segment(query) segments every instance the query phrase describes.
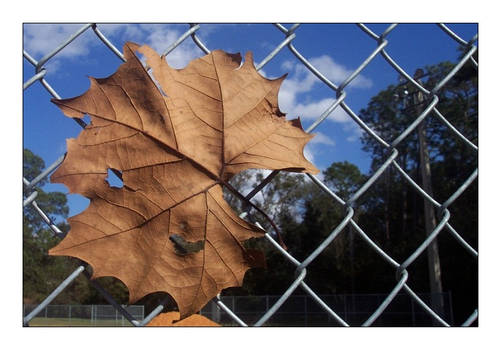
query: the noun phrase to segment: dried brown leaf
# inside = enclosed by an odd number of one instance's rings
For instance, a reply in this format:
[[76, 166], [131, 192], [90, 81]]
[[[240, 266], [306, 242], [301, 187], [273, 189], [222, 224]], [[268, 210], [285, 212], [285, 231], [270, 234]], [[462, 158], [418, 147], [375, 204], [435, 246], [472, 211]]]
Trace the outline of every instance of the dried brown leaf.
[[[191, 62], [184, 70], [173, 69], [149, 47], [128, 43], [124, 47], [125, 63], [110, 77], [102, 79], [90, 78], [91, 87], [80, 97], [53, 101], [68, 117], [79, 118], [89, 114], [91, 122], [76, 139], [67, 139], [67, 154], [63, 163], [51, 177], [51, 181], [65, 184], [72, 193], [78, 193], [90, 199], [90, 205], [85, 211], [69, 219], [71, 230], [61, 243], [49, 251], [51, 255], [73, 256], [89, 263], [93, 269], [93, 277], [113, 276], [119, 279], [128, 287], [130, 304], [148, 294], [160, 291], [169, 293], [176, 300], [182, 319], [195, 313], [224, 288], [241, 285], [245, 272], [251, 267], [264, 266], [264, 255], [245, 249], [243, 243], [251, 238], [264, 236], [262, 230], [238, 217], [223, 199], [222, 186], [235, 174], [248, 168], [279, 169], [314, 173], [319, 171], [303, 157], [303, 148], [312, 136], [302, 130], [299, 120], [287, 121], [278, 108], [277, 94], [283, 78], [272, 80], [265, 79], [254, 68], [252, 56], [249, 52], [242, 67], [240, 55], [217, 50]], [[122, 174], [123, 188], [112, 187], [106, 180], [108, 169], [114, 169]], [[161, 90], [155, 84], [136, 55], [135, 50], [144, 55]]]

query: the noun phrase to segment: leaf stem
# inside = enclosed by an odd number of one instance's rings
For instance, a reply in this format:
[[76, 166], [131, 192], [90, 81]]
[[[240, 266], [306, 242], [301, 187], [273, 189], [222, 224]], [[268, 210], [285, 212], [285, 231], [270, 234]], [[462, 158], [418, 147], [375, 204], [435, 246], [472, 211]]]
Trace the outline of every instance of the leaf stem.
[[253, 203], [239, 192], [231, 185], [227, 182], [223, 180], [220, 180], [222, 185], [223, 185], [227, 188], [236, 196], [242, 201], [245, 203], [249, 204], [251, 206], [262, 215], [264, 216], [266, 220], [270, 223], [276, 233], [278, 240], [278, 242], [283, 249], [287, 250], [287, 247], [283, 241], [281, 236], [280, 231], [274, 222], [263, 210]]

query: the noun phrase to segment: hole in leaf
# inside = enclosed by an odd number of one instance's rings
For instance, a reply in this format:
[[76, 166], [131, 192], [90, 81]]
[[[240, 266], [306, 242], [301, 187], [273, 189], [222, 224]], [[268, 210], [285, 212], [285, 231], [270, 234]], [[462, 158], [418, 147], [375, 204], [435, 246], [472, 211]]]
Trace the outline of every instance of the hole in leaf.
[[90, 119], [89, 115], [85, 114], [86, 115], [82, 118], [81, 118], [88, 126], [91, 122], [91, 117]]
[[107, 171], [108, 175], [106, 179], [108, 183], [111, 187], [119, 188], [123, 188], [122, 172], [119, 171], [115, 169], [110, 168], [109, 167]]

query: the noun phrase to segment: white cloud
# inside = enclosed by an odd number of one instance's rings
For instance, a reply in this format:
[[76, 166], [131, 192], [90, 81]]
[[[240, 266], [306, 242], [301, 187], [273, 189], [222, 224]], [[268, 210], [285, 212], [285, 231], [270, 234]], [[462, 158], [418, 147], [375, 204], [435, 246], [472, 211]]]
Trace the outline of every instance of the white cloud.
[[[51, 52], [63, 43], [72, 35], [80, 29], [83, 25], [79, 24], [25, 24], [23, 28], [23, 49], [31, 56], [38, 61]], [[56, 72], [60, 66], [60, 59], [86, 55], [90, 52], [88, 47], [91, 42], [92, 34], [86, 31], [54, 56], [47, 61], [45, 65], [48, 74], [52, 74]]]
[[356, 135], [349, 135], [351, 136], [347, 137], [347, 141], [352, 142], [354, 142], [358, 140], [360, 138]]
[[[143, 42], [151, 47], [160, 54], [161, 54], [182, 35], [182, 32], [165, 25], [148, 24], [150, 25], [140, 25], [145, 35]], [[166, 57], [167, 62], [173, 67], [178, 69], [184, 67], [192, 60], [203, 55], [203, 53], [191, 40], [187, 39], [173, 50]]]
[[[25, 24], [24, 26], [23, 39], [24, 49], [31, 55], [38, 59], [53, 51], [57, 47], [83, 26], [80, 24]], [[71, 57], [85, 55], [88, 53], [88, 46], [92, 37], [84, 33], [57, 54], [57, 57]]]
[[[239, 188], [237, 188], [242, 195], [246, 196], [254, 189], [257, 182], [258, 176], [262, 176], [263, 179], [267, 177], [272, 171], [267, 169], [258, 169], [252, 168], [243, 171], [248, 177], [245, 183], [241, 184]], [[261, 192], [261, 196], [255, 195], [252, 200], [257, 202], [257, 204], [262, 204], [263, 197]]]
[[[331, 106], [335, 103], [336, 99], [333, 97], [321, 98], [314, 98], [315, 88], [323, 83], [300, 62], [284, 61], [280, 67], [284, 70], [292, 72], [283, 83], [278, 95], [280, 109], [284, 112], [288, 114], [289, 118], [294, 118], [298, 116], [304, 120], [316, 120]], [[327, 78], [337, 85], [341, 84], [345, 79], [351, 75], [353, 71], [337, 63], [329, 56], [323, 55], [318, 57], [310, 58], [309, 61]], [[316, 133], [317, 135], [306, 146], [304, 152], [305, 157], [314, 164], [315, 156], [320, 150], [318, 146], [321, 145], [333, 147], [335, 144], [334, 140], [321, 133]], [[358, 131], [352, 126], [355, 124], [349, 116], [339, 105], [329, 115], [327, 119], [348, 126], [347, 132], [349, 141], [355, 141], [359, 136], [351, 133]], [[368, 88], [373, 85], [371, 80], [363, 76], [360, 76], [347, 86], [351, 88]]]
[[[315, 98], [315, 88], [324, 84], [300, 62], [288, 61], [284, 61], [281, 66], [282, 70], [291, 72], [288, 77], [283, 83], [278, 96], [280, 109], [291, 118], [299, 117], [303, 120], [317, 120], [328, 108], [334, 104], [336, 100], [334, 97], [320, 98]], [[337, 63], [330, 57], [326, 55], [318, 56], [309, 59], [313, 66], [328, 79], [338, 86], [351, 75], [353, 71], [342, 65]], [[346, 140], [350, 142], [354, 142], [359, 139], [361, 132], [360, 128], [342, 108], [338, 106], [331, 112], [326, 120], [342, 123], [343, 129], [346, 133]], [[335, 141], [322, 133], [314, 132], [317, 136], [312, 139], [306, 146], [304, 150], [304, 156], [314, 164], [315, 159], [315, 155], [322, 151], [318, 145], [331, 146], [335, 146]], [[360, 75], [349, 84], [347, 88], [357, 88], [361, 89], [370, 88], [373, 84], [371, 80], [362, 75]]]
[[[161, 54], [183, 34], [183, 28], [179, 28], [173, 25], [158, 24], [151, 23], [147, 24], [104, 24], [99, 26], [107, 35], [109, 30], [111, 35], [117, 34], [129, 41], [134, 41], [140, 44], [145, 44], [151, 47], [157, 52]], [[188, 38], [187, 38], [166, 56], [167, 62], [173, 67], [178, 69], [184, 67], [192, 60], [205, 54]]]
[[306, 145], [304, 149], [304, 154], [305, 158], [318, 167], [315, 163], [315, 159], [316, 155], [323, 152], [323, 145], [331, 147], [335, 146], [335, 141], [330, 137], [320, 132], [314, 132], [313, 134], [315, 135]]
[[284, 70], [290, 71], [294, 68], [294, 64], [293, 61], [287, 60], [282, 62], [281, 67]]
[[360, 139], [360, 138], [363, 134], [363, 130], [359, 125], [354, 122], [350, 123], [349, 123], [344, 126], [343, 125], [343, 130], [352, 134], [345, 139], [350, 142], [354, 142]]
[[332, 146], [336, 145], [335, 144], [334, 140], [333, 140], [328, 136], [320, 132], [315, 132], [314, 135], [315, 135], [313, 139], [308, 143], [311, 144], [322, 144]]
[[[182, 35], [182, 31], [174, 28], [170, 25], [152, 24], [101, 24], [97, 27], [110, 40], [119, 35], [129, 41], [147, 44], [161, 54]], [[52, 51], [82, 27], [82, 24], [25, 24], [24, 29], [24, 35], [23, 39], [24, 49], [33, 57], [38, 60]], [[50, 60], [47, 65], [51, 64], [49, 72], [54, 71], [57, 66], [58, 60], [72, 58], [85, 57], [90, 53], [93, 45], [102, 45], [91, 29], [88, 29], [73, 41]], [[175, 68], [181, 68], [187, 65], [194, 58], [202, 56], [203, 52], [190, 40], [186, 40], [167, 55], [168, 63]]]
[[[329, 55], [323, 55], [307, 59], [320, 73], [335, 84], [339, 85], [355, 71], [350, 69], [345, 66], [336, 62]], [[281, 68], [288, 71], [293, 71], [294, 80], [302, 82], [308, 89], [312, 87], [313, 84], [321, 82], [314, 74], [310, 72], [308, 68], [300, 62], [295, 62], [288, 60], [282, 63]], [[361, 74], [359, 74], [347, 87], [368, 88], [372, 87], [372, 81]]]
[[304, 151], [304, 157], [313, 164], [315, 164], [315, 157], [313, 147], [310, 142], [305, 146]]
[[[284, 61], [280, 67], [284, 70], [292, 72], [283, 83], [279, 93], [279, 103], [281, 110], [291, 116], [299, 116], [304, 119], [316, 119], [334, 103], [335, 98], [310, 99], [305, 102], [300, 102], [300, 95], [306, 93], [312, 93], [314, 88], [323, 83], [300, 62]], [[354, 72], [343, 65], [337, 63], [330, 57], [326, 55], [310, 58], [309, 61], [315, 68], [336, 85], [340, 84]], [[368, 88], [372, 86], [372, 81], [362, 75], [361, 74], [348, 85], [348, 88]], [[343, 123], [352, 119], [338, 106], [329, 116], [330, 120]]]
[[[323, 112], [324, 112], [335, 102], [335, 98], [326, 98], [316, 101], [314, 101], [303, 104], [304, 103], [298, 103], [292, 106], [294, 112], [293, 116], [299, 116], [303, 119], [308, 120], [315, 120], [321, 116]], [[348, 114], [340, 107], [336, 107], [329, 115], [329, 119], [334, 121], [343, 123], [351, 120]]]
[[[354, 72], [343, 65], [337, 63], [330, 57], [326, 55], [321, 56], [310, 59], [310, 63], [328, 79], [335, 83], [336, 85], [340, 84]], [[368, 88], [372, 87], [372, 81], [364, 76], [359, 74], [347, 87]], [[308, 69], [304, 66], [301, 67], [305, 71]]]

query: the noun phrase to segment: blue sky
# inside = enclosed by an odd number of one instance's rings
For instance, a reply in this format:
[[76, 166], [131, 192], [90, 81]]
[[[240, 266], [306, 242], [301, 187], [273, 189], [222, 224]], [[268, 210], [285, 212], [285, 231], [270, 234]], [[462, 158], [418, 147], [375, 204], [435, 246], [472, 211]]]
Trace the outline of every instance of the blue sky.
[[[307, 23], [300, 26], [296, 31], [296, 37], [292, 42], [295, 48], [323, 74], [338, 86], [377, 48], [377, 43], [353, 23], [327, 24]], [[86, 91], [89, 86], [89, 77], [104, 77], [113, 74], [121, 62], [97, 37], [90, 28], [45, 64], [48, 73], [45, 78], [62, 98], [74, 97]], [[335, 99], [335, 93], [308, 71], [286, 46], [260, 72], [271, 79], [289, 73], [279, 93], [279, 106], [289, 119], [300, 116], [305, 129], [318, 118]], [[53, 162], [66, 151], [66, 139], [76, 137], [82, 128], [65, 116], [50, 101], [51, 95], [37, 82], [23, 92], [23, 146], [30, 149], [43, 158], [47, 166]], [[435, 24], [399, 24], [387, 37], [389, 42], [385, 50], [395, 61], [411, 75], [417, 68], [447, 60], [456, 62], [458, 57], [458, 44], [448, 36]], [[305, 150], [306, 155], [319, 169], [324, 169], [334, 162], [347, 160], [357, 165], [364, 172], [368, 171], [370, 164], [370, 156], [361, 150], [360, 137], [363, 131], [338, 107], [315, 131], [317, 135]], [[286, 37], [272, 24], [226, 24], [202, 24], [196, 34], [209, 49], [222, 49], [229, 52], [253, 52], [256, 63], [260, 62]], [[186, 24], [122, 24], [97, 24], [99, 28], [117, 48], [121, 49], [126, 40], [149, 45], [159, 52], [163, 51], [190, 27]], [[345, 90], [347, 94], [345, 101], [355, 114], [366, 106], [370, 98], [389, 85], [397, 83], [399, 75], [379, 54]], [[81, 24], [26, 24], [23, 28], [23, 48], [37, 61], [51, 51], [83, 25]], [[191, 60], [205, 54], [188, 38], [167, 56], [167, 62], [177, 68], [182, 68]], [[471, 39], [478, 31], [478, 26], [473, 23], [463, 24], [447, 24], [449, 28], [466, 40]], [[78, 195], [69, 195], [70, 215], [74, 215], [84, 209], [87, 202]], [[34, 67], [24, 59], [23, 66], [23, 82], [34, 76]], [[376, 34], [382, 33], [390, 24], [366, 24]], [[48, 185], [47, 190], [67, 191], [63, 185]]]

